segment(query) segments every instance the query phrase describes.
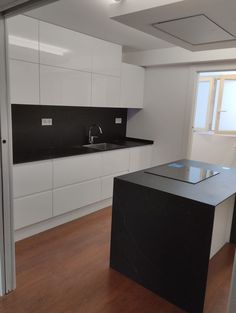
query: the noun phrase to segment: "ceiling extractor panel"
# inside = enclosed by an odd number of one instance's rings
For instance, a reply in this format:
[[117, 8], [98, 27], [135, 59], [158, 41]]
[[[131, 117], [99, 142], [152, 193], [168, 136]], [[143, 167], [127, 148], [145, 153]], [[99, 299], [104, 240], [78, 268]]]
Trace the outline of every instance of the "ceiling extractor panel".
[[153, 27], [172, 36], [192, 45], [200, 45], [204, 44], [222, 42], [235, 40], [236, 38], [226, 30], [221, 27], [214, 22], [205, 15], [201, 14], [201, 15], [190, 16], [161, 22], [152, 24]]

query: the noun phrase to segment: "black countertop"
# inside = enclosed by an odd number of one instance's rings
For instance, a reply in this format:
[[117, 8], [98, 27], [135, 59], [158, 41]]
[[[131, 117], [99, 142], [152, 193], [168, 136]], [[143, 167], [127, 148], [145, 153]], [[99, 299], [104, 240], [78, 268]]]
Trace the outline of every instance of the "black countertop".
[[136, 147], [148, 145], [152, 145], [154, 142], [150, 140], [146, 140], [126, 137], [119, 139], [109, 140], [109, 143], [114, 143], [120, 146], [113, 149], [105, 150], [98, 150], [93, 148], [81, 146], [74, 146], [56, 147], [52, 147], [49, 149], [32, 150], [22, 151], [14, 151], [13, 156], [13, 163], [15, 164], [31, 162], [58, 158], [70, 156], [89, 154], [121, 149]]
[[123, 180], [132, 183], [161, 191], [178, 196], [214, 206], [218, 205], [225, 200], [236, 193], [236, 168], [228, 168], [210, 164], [206, 163], [189, 160], [179, 160], [174, 163], [180, 163], [186, 166], [192, 166], [202, 168], [207, 170], [211, 170], [219, 172], [219, 174], [202, 181], [196, 184], [192, 184], [185, 182], [173, 179], [160, 176], [153, 175], [145, 172], [144, 170], [129, 174], [118, 177], [117, 179]]

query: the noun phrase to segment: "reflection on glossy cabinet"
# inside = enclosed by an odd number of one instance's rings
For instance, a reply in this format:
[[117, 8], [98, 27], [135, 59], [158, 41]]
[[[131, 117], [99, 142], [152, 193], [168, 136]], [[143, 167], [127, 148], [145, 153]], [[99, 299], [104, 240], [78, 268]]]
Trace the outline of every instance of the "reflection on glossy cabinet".
[[92, 106], [99, 107], [120, 107], [120, 78], [116, 77], [97, 74], [93, 74], [92, 77]]
[[40, 86], [41, 104], [52, 105], [60, 105], [83, 106], [91, 106], [91, 75], [90, 73], [73, 70], [65, 69], [57, 67], [48, 66], [40, 65]]
[[81, 70], [91, 72], [92, 70], [92, 60], [93, 42], [93, 38], [88, 36], [65, 28], [42, 22], [40, 22], [40, 60], [41, 64], [51, 65], [55, 66], [64, 67], [64, 68]]
[[18, 15], [7, 19], [7, 23], [9, 38], [8, 36], [9, 42], [9, 50], [10, 58], [27, 61], [30, 62], [39, 63], [39, 43], [38, 39], [39, 27], [39, 23], [36, 19], [30, 18], [22, 15]]
[[40, 193], [18, 199], [14, 199], [14, 219], [15, 229], [19, 229], [39, 222], [50, 218], [53, 216], [52, 209], [52, 191], [47, 191], [49, 192]]
[[55, 160], [53, 162], [53, 170], [54, 182], [53, 184], [55, 188], [84, 181], [93, 179], [101, 176], [101, 153], [93, 153], [95, 154], [81, 156], [69, 157], [61, 159]]
[[10, 60], [10, 97], [11, 103], [22, 104], [39, 104], [39, 64], [30, 63], [22, 61], [14, 60]]
[[13, 168], [13, 186], [14, 198], [19, 197], [52, 189], [52, 161], [46, 161], [44, 162], [38, 162], [28, 163], [16, 165]]
[[93, 60], [93, 72], [96, 73], [107, 75], [117, 76], [120, 77], [121, 71], [122, 50], [122, 46], [118, 45], [98, 39], [94, 38]]
[[99, 201], [101, 200], [101, 183], [100, 179], [96, 179], [98, 180], [94, 180], [57, 189], [53, 191], [53, 212], [54, 216], [62, 214], [79, 208]]
[[144, 88], [145, 73], [145, 69], [144, 68], [129, 64], [123, 63], [122, 62], [121, 79], [121, 105], [122, 107], [133, 108], [143, 108]]

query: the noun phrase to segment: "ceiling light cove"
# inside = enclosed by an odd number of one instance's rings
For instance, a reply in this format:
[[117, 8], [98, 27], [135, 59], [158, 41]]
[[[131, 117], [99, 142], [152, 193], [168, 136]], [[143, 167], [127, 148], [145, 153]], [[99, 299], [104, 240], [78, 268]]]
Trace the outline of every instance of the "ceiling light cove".
[[21, 37], [10, 35], [9, 38], [9, 44], [12, 45], [24, 48], [30, 48], [28, 49], [38, 50], [40, 46], [40, 51], [60, 56], [62, 56], [70, 51], [67, 49], [52, 45], [43, 43], [39, 43], [41, 44], [39, 45], [38, 41], [36, 41]]

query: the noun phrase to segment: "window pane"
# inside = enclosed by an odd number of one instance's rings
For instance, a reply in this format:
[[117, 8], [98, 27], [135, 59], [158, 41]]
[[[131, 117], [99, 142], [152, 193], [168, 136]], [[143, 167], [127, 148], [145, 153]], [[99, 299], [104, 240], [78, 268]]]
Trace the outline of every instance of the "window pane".
[[210, 81], [201, 81], [203, 82], [199, 82], [198, 88], [196, 108], [195, 119], [194, 127], [196, 128], [205, 129], [206, 125], [207, 114], [208, 110], [208, 106], [210, 87]]
[[236, 80], [225, 80], [224, 84], [224, 88], [221, 111], [225, 111], [220, 114], [220, 121], [219, 130], [222, 131], [236, 131]]
[[217, 113], [218, 103], [219, 98], [220, 84], [220, 80], [218, 80], [217, 79], [216, 84], [215, 98], [214, 103], [213, 113], [212, 126], [212, 130], [215, 130], [216, 122]]

